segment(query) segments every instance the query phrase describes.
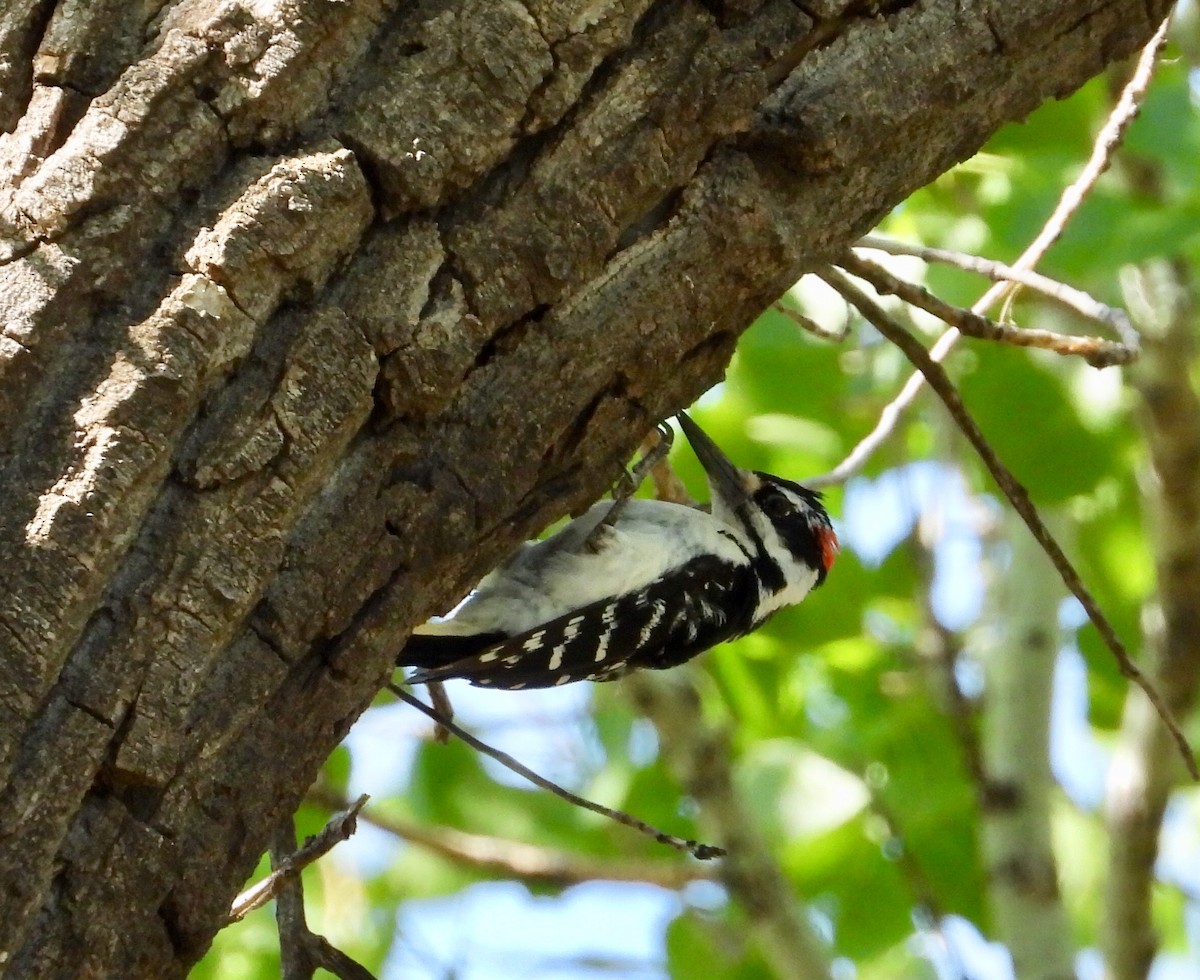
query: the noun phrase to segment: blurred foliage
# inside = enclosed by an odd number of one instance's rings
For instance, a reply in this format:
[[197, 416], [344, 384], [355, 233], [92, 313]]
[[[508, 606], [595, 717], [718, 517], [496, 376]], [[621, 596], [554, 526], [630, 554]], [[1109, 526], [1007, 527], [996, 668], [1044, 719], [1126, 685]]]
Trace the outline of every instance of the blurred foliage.
[[[919, 651], [919, 636], [942, 611], [930, 600], [931, 578], [945, 558], [935, 532], [921, 545], [913, 522], [935, 526], [948, 498], [904, 492], [913, 460], [930, 459], [964, 478], [970, 505], [999, 495], [933, 399], [923, 398], [854, 484], [872, 503], [861, 526], [839, 525], [845, 548], [825, 587], [751, 637], [701, 657], [698, 680], [707, 716], [731, 726], [740, 787], [845, 976], [882, 978], [943, 976], [925, 956], [936, 917], [953, 914], [989, 936], [987, 884], [979, 855], [980, 809], [938, 678]], [[515, 919], [470, 912], [462, 888], [494, 877], [378, 834], [349, 861], [337, 854], [304, 873], [313, 927], [373, 969], [393, 977], [659, 977], [755, 980], [771, 976], [739, 910], [714, 885], [665, 896], [656, 949], [640, 971], [587, 961], [549, 965], [487, 956], [531, 942]], [[1134, 397], [1119, 375], [1046, 354], [968, 341], [948, 364], [973, 415], [1037, 504], [1070, 531], [1063, 541], [1126, 643], [1137, 648], [1141, 607], [1154, 581], [1138, 481], [1146, 460], [1133, 419]], [[724, 383], [701, 400], [694, 417], [743, 466], [801, 477], [830, 470], [869, 431], [908, 373], [898, 354], [860, 322], [841, 345], [815, 338], [772, 309], [744, 335]], [[1187, 59], [1167, 57], [1124, 149], [1040, 269], [1117, 304], [1122, 265], [1168, 254], [1194, 264], [1200, 257], [1200, 125]], [[410, 719], [356, 745], [352, 774], [346, 751], [331, 758], [324, 783], [341, 791], [376, 793], [363, 774], [389, 772], [376, 812], [625, 864], [686, 860], [627, 830], [523, 785], [461, 745], [418, 741], [420, 722]], [[883, 222], [884, 234], [1010, 261], [1020, 254], [1086, 159], [1121, 79], [1103, 77], [998, 134], [984, 151], [914, 195]], [[465, 717], [481, 734], [595, 798], [683, 836], [704, 838], [704, 821], [657, 758], [655, 737], [614, 684], [595, 689], [590, 699], [551, 703], [523, 693], [472, 696]], [[1096, 946], [1105, 830], [1089, 799], [1056, 801], [1056, 839], [1063, 893], [1079, 947]], [[221, 933], [195, 976], [204, 980], [278, 976], [279, 962], [273, 919], [265, 909]], [[1125, 685], [1090, 625], [1065, 631], [1086, 657], [1090, 720], [1099, 758], [1119, 718]], [[906, 261], [898, 266], [953, 302], [972, 303], [987, 284], [963, 272]], [[558, 929], [566, 937], [598, 937], [619, 957], [624, 936], [611, 930], [624, 893], [613, 885], [614, 904], [596, 922], [564, 910]], [[1156, 924], [1168, 949], [1196, 951], [1195, 938], [1184, 933], [1181, 894], [1163, 886], [1155, 898]], [[784, 302], [830, 327], [846, 319], [841, 304], [804, 282]], [[1013, 311], [1021, 325], [1078, 330], [1081, 325], [1025, 294]], [[704, 480], [686, 446], [675, 447], [677, 470], [700, 497]], [[980, 550], [989, 575], [1008, 574], [1002, 541]], [[951, 582], [944, 604], [976, 608], [969, 582]], [[970, 665], [974, 631], [987, 625], [972, 618], [956, 636]], [[313, 833], [329, 814], [306, 805], [299, 833]], [[825, 494], [832, 513], [842, 514], [843, 488]], [[888, 542], [882, 526], [898, 511], [901, 530]]]

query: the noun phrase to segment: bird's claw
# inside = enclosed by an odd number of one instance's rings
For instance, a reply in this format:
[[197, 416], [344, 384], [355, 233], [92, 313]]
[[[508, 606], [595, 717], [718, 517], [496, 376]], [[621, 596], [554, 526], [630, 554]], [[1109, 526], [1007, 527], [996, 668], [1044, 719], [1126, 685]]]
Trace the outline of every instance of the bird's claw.
[[623, 467], [612, 492], [613, 502], [605, 516], [589, 535], [584, 544], [588, 551], [595, 553], [601, 550], [605, 529], [614, 526], [628, 500], [632, 498], [649, 472], [667, 456], [674, 440], [674, 431], [666, 421], [656, 424], [658, 442], [647, 450], [631, 470]]

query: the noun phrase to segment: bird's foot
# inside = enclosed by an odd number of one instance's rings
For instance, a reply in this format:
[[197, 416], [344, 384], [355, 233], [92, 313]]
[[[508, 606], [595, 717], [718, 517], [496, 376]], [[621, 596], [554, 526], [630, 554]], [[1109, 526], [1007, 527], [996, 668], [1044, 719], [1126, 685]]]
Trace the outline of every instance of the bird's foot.
[[609, 529], [615, 524], [628, 501], [634, 495], [649, 472], [666, 457], [673, 443], [674, 431], [665, 421], [656, 425], [657, 441], [647, 449], [631, 470], [623, 468], [612, 493], [613, 502], [605, 516], [591, 532], [585, 542], [584, 547], [592, 553], [601, 551]]

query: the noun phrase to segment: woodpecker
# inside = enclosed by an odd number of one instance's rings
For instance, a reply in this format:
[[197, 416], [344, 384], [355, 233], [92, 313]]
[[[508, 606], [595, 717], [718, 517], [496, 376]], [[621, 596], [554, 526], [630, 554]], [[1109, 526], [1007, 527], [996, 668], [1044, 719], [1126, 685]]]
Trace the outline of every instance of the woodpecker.
[[609, 681], [641, 668], [671, 668], [718, 644], [754, 631], [781, 608], [799, 603], [814, 588], [822, 585], [839, 549], [838, 541], [819, 494], [785, 478], [738, 468], [685, 413], [677, 418], [706, 474], [712, 503], [708, 511], [671, 502], [636, 499], [625, 501], [615, 522], [605, 523], [612, 503], [599, 503], [544, 541], [524, 543], [509, 559], [485, 577], [452, 618], [418, 627], [397, 659], [398, 665], [419, 667], [410, 684], [462, 677], [479, 686], [512, 690], [549, 687], [582, 680]]

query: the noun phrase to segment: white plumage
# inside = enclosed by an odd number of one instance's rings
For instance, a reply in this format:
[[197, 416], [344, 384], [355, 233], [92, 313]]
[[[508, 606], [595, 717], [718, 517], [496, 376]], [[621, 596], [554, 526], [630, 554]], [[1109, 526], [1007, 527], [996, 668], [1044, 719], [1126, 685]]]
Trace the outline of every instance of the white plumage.
[[513, 688], [548, 686], [581, 679], [610, 680], [638, 667], [663, 668], [678, 664], [716, 644], [755, 629], [777, 610], [797, 603], [822, 582], [837, 553], [837, 539], [817, 494], [789, 480], [736, 468], [689, 418], [681, 414], [679, 420], [708, 476], [712, 501], [711, 512], [663, 501], [629, 500], [613, 524], [601, 527], [613, 504], [599, 503], [544, 541], [526, 543], [482, 581], [450, 618], [417, 628], [397, 663], [422, 668], [409, 679], [415, 683], [460, 676], [480, 685]]

